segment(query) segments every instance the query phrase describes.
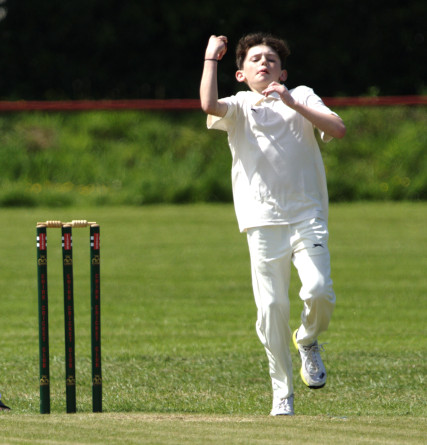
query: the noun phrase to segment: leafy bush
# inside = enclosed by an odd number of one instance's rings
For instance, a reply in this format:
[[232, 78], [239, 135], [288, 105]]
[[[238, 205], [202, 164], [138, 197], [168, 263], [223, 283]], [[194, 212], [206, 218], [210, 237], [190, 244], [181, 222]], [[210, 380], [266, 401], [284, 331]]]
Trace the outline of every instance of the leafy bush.
[[[64, 206], [83, 203], [94, 205], [205, 202], [228, 202], [232, 200], [230, 172], [231, 160], [225, 133], [206, 130], [205, 117], [202, 112], [151, 112], [122, 111], [118, 112], [44, 113], [3, 114], [0, 118], [0, 158], [1, 172], [0, 206]], [[345, 108], [338, 111], [345, 121], [348, 131], [344, 139], [321, 145], [327, 174], [331, 201], [427, 199], [426, 115], [424, 107], [388, 107], [384, 108]]]
[[351, 108], [338, 111], [346, 123], [348, 130], [346, 137], [338, 141], [334, 141], [322, 148], [328, 179], [330, 197], [331, 201], [427, 199], [427, 134], [425, 130], [427, 123], [426, 107], [393, 107], [379, 108]]

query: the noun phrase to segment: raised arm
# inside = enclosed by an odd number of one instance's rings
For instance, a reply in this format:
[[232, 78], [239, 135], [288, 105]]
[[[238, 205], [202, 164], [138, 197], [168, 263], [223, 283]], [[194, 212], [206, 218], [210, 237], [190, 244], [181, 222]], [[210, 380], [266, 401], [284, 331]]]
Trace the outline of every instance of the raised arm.
[[222, 59], [227, 50], [227, 38], [224, 36], [213, 36], [210, 37], [205, 53], [204, 67], [201, 81], [200, 90], [201, 107], [204, 112], [208, 114], [221, 117], [225, 116], [227, 109], [227, 105], [218, 99], [217, 75], [218, 61]]

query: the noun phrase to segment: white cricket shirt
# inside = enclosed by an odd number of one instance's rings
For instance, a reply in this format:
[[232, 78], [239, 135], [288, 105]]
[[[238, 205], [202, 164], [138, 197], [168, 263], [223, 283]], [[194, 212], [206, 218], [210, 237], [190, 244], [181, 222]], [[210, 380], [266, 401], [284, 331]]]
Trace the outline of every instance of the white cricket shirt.
[[[301, 115], [284, 104], [276, 92], [267, 97], [251, 91], [242, 91], [233, 96], [222, 99], [228, 106], [227, 114], [222, 118], [208, 115], [208, 128], [226, 131], [232, 156], [232, 184], [235, 209], [240, 231], [245, 231], [249, 228], [270, 225], [290, 224], [315, 217], [328, 218], [328, 199], [325, 172], [319, 148], [315, 138], [313, 125]], [[323, 113], [334, 114], [310, 88], [301, 86], [289, 91], [295, 100]], [[326, 142], [333, 138], [321, 133], [322, 140]]]

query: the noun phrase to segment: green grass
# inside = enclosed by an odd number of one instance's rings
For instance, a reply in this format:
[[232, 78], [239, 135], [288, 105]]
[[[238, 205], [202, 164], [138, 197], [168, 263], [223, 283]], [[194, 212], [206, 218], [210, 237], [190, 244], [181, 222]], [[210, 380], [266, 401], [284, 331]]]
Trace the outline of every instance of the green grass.
[[[320, 391], [307, 390], [298, 377], [298, 358], [294, 353], [296, 416], [291, 419], [270, 419], [271, 391], [265, 354], [255, 334], [255, 311], [250, 282], [249, 261], [245, 236], [238, 232], [232, 205], [213, 205], [44, 209], [3, 209], [0, 216], [0, 275], [2, 330], [0, 357], [0, 390], [4, 401], [14, 409], [9, 413], [0, 413], [0, 443], [103, 443], [120, 440], [124, 443], [282, 443], [290, 439], [291, 443], [424, 443], [427, 416], [425, 296], [427, 292], [425, 273], [427, 269], [425, 218], [427, 203], [379, 203], [338, 204], [332, 205], [330, 221], [332, 263], [337, 305], [329, 331], [319, 341], [327, 343], [324, 358], [329, 372], [328, 385]], [[48, 236], [52, 416], [39, 415], [37, 306], [35, 222], [48, 219], [89, 219], [101, 223], [103, 372], [104, 376], [104, 414], [91, 415], [88, 229], [74, 229], [74, 240], [78, 415], [65, 415], [62, 276], [59, 229], [49, 229]], [[298, 296], [299, 283], [294, 272], [291, 287], [291, 326], [297, 328], [301, 306]]]
[[392, 417], [391, 418], [369, 417], [342, 418], [319, 416], [296, 416], [292, 418], [272, 418], [257, 416], [209, 415], [211, 416], [174, 414], [170, 415], [133, 413], [129, 414], [110, 413], [102, 415], [80, 414], [69, 416], [53, 414], [49, 418], [31, 415], [15, 416], [0, 416], [1, 443], [26, 444], [75, 444], [98, 443], [153, 444], [175, 444], [184, 445], [191, 444], [260, 445], [283, 444], [303, 445], [307, 444], [322, 445], [328, 444], [341, 445], [362, 445], [366, 444], [387, 445], [396, 445], [421, 444], [425, 443], [425, 419]]

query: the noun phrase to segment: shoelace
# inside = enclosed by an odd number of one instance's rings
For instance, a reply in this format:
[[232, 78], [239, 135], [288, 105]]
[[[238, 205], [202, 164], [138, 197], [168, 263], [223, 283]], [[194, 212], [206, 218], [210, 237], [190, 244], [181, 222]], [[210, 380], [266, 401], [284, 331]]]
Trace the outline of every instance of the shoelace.
[[286, 398], [281, 400], [278, 406], [279, 406], [279, 408], [283, 407], [286, 410], [292, 410], [292, 407], [290, 398]]
[[320, 371], [319, 367], [320, 368], [318, 360], [319, 355], [320, 351], [324, 351], [324, 347], [323, 345], [327, 343], [322, 343], [324, 344], [314, 344], [310, 346], [303, 346], [304, 351], [307, 353], [307, 357], [308, 359], [306, 362], [307, 366], [307, 370], [310, 374], [314, 374]]

